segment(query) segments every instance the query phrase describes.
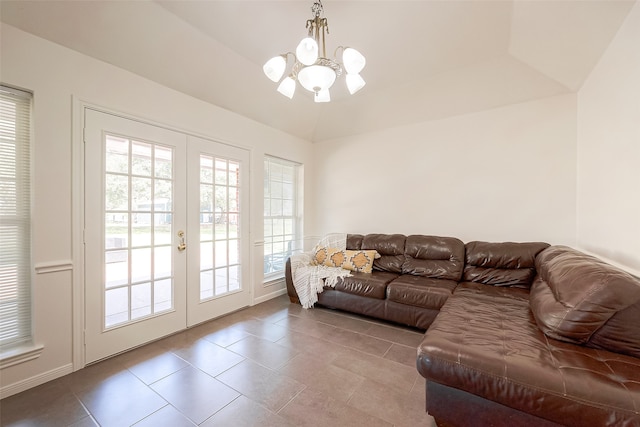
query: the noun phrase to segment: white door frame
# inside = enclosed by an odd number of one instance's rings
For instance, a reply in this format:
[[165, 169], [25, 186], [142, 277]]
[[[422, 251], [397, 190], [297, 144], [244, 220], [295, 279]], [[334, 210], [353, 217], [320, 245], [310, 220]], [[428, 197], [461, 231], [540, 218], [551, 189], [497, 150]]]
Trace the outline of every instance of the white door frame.
[[[73, 262], [72, 281], [72, 362], [73, 372], [86, 367], [85, 354], [85, 297], [84, 234], [84, 171], [84, 143], [85, 109], [90, 109], [159, 127], [183, 133], [188, 136], [192, 136], [247, 150], [249, 151], [249, 171], [253, 169], [251, 162], [253, 151], [251, 147], [222, 140], [218, 138], [187, 131], [176, 126], [172, 126], [149, 119], [92, 103], [72, 95], [72, 127], [71, 131], [72, 154], [71, 158], [72, 162], [71, 186], [72, 190], [72, 258]], [[253, 258], [249, 257], [248, 261], [250, 305], [255, 305], [254, 273]], [[250, 210], [248, 223], [250, 243], [253, 235], [251, 224], [253, 220]], [[251, 193], [251, 179], [246, 190]]]

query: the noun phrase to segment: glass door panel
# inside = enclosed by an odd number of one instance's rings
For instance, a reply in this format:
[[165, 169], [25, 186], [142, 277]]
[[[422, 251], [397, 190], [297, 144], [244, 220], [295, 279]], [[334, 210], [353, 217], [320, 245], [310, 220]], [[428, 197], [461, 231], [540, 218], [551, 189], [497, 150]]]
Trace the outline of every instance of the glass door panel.
[[171, 219], [173, 215], [171, 203], [174, 183], [172, 177], [174, 149], [159, 144], [147, 143], [105, 133], [105, 220], [105, 250], [104, 254], [106, 275], [105, 286], [104, 329], [110, 328], [173, 309], [173, 282], [171, 240], [172, 228]]
[[202, 279], [200, 285], [200, 301], [222, 296], [231, 292], [240, 290], [240, 274], [239, 269], [240, 259], [238, 255], [239, 246], [238, 219], [239, 212], [240, 178], [240, 165], [237, 161], [200, 154], [200, 248], [201, 252], [200, 275]]
[[186, 328], [186, 256], [177, 250], [177, 231], [186, 228], [186, 196], [176, 188], [186, 188], [186, 136], [166, 129], [87, 109], [85, 124], [85, 302], [87, 317], [86, 362], [94, 361], [182, 329]]

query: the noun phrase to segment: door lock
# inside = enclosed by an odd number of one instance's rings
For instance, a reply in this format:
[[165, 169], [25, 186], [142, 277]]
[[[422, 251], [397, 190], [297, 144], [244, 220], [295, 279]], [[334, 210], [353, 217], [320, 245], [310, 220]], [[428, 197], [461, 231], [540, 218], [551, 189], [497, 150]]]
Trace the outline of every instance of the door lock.
[[177, 248], [178, 248], [179, 251], [184, 251], [186, 248], [185, 237], [184, 239], [185, 234], [184, 231], [180, 230], [177, 234], [180, 240]]

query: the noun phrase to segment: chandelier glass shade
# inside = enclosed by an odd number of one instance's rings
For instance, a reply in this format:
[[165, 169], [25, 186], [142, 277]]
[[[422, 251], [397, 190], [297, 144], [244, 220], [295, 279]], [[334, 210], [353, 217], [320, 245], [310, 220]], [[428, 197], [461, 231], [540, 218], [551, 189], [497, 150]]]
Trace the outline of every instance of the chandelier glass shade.
[[[296, 49], [295, 54], [290, 52], [273, 57], [264, 64], [263, 69], [266, 76], [275, 83], [280, 82], [277, 91], [291, 99], [295, 93], [296, 81], [305, 89], [314, 93], [314, 102], [330, 102], [329, 90], [338, 78], [346, 71], [346, 85], [350, 94], [354, 94], [365, 86], [365, 82], [360, 73], [366, 64], [365, 57], [354, 48], [339, 46], [335, 52], [342, 51], [342, 64], [336, 59], [330, 59], [326, 57], [325, 35], [329, 33], [327, 19], [321, 17], [323, 10], [321, 0], [317, 0], [312, 7], [313, 19], [307, 20], [308, 36], [302, 39]], [[293, 59], [293, 63], [287, 76], [283, 79], [291, 55]]]

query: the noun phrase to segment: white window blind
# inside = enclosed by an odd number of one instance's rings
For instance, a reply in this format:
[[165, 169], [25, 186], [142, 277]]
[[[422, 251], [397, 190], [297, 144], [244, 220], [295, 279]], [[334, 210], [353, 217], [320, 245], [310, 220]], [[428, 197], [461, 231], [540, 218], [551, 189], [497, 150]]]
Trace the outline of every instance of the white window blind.
[[0, 276], [0, 346], [4, 347], [31, 339], [31, 174], [30, 138], [31, 94], [0, 85]]
[[291, 254], [299, 251], [301, 238], [300, 234], [301, 222], [299, 204], [301, 197], [298, 179], [301, 166], [297, 163], [265, 155], [264, 164], [264, 273], [265, 281], [283, 276], [286, 260]]

